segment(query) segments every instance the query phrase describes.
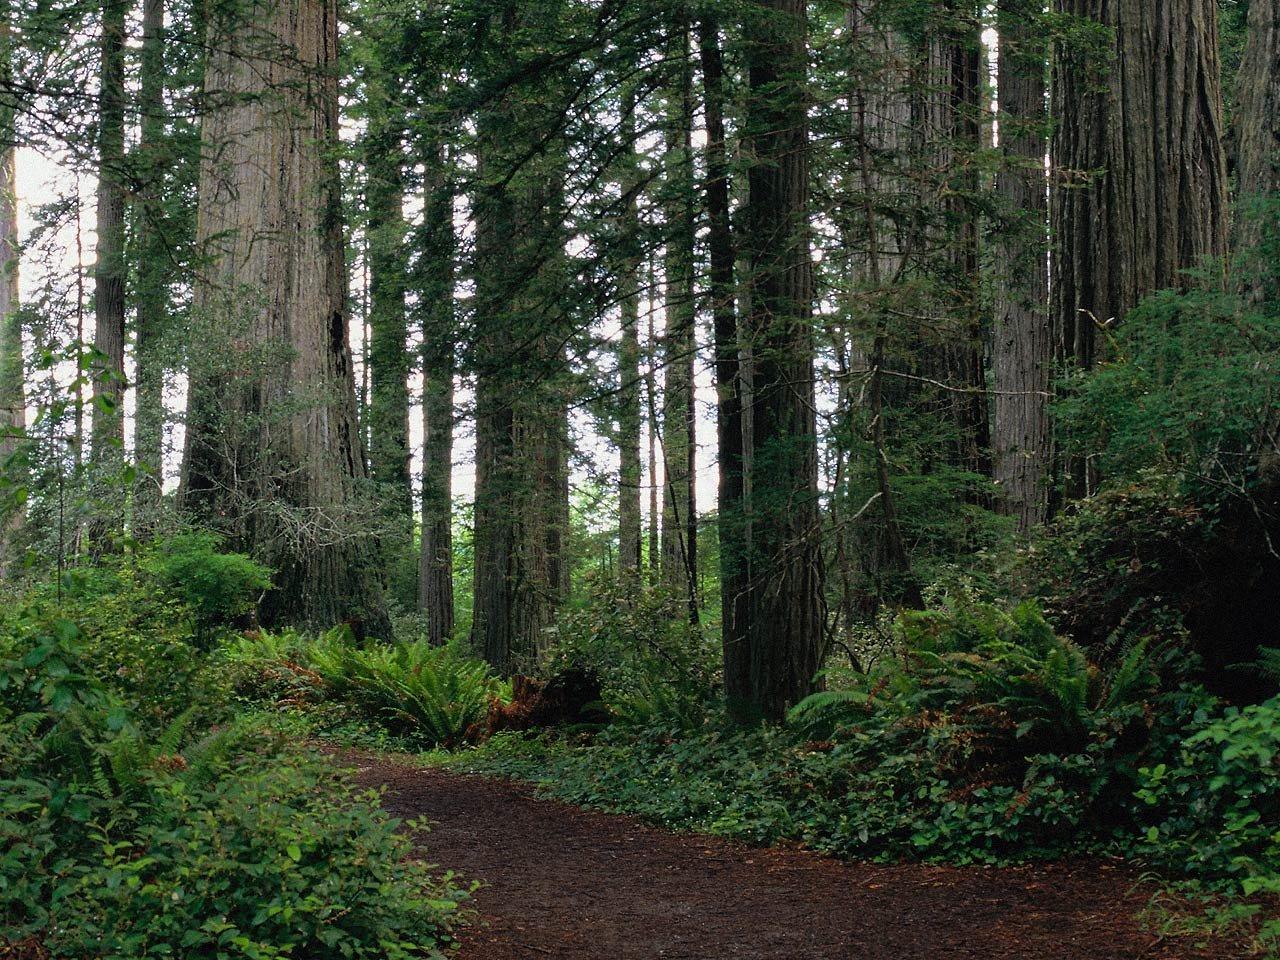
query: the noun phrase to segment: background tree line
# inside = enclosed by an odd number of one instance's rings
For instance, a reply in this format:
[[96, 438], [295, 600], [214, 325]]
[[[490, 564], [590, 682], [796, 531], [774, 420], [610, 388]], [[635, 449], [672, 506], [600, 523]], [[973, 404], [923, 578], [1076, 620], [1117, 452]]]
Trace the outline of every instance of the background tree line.
[[[437, 641], [462, 633], [500, 672], [529, 669], [567, 606], [605, 590], [624, 606], [655, 590], [678, 616], [721, 632], [725, 695], [744, 712], [776, 717], [807, 694], [833, 648], [858, 656], [893, 609], [919, 605], [942, 577], [994, 578], [1037, 543], [1047, 527], [1098, 522], [1121, 540], [1154, 536], [1105, 513], [1135, 485], [1164, 492], [1161, 517], [1191, 508], [1219, 532], [1186, 569], [1215, 564], [1235, 592], [1184, 612], [1204, 649], [1274, 613], [1277, 427], [1273, 377], [1280, 3], [911, 0], [654, 2], [493, 0], [219, 3], [15, 0], [6, 8], [0, 107], [8, 160], [2, 165], [0, 403], [7, 417], [6, 576], [116, 550], [190, 522], [214, 530], [276, 571], [259, 611], [264, 622], [325, 626], [349, 619], [370, 635], [389, 636], [393, 615], [416, 609]], [[78, 195], [43, 206], [20, 252], [12, 171], [19, 146], [92, 176], [96, 221], [93, 265], [64, 245], [82, 236]], [[1099, 633], [1132, 609], [1109, 597], [1063, 608], [1062, 621]], [[460, 441], [475, 443], [472, 504], [451, 489]], [[18, 261], [41, 278], [18, 308]], [[698, 476], [715, 465], [716, 502], [700, 502]], [[697, 440], [710, 409], [715, 447]]]

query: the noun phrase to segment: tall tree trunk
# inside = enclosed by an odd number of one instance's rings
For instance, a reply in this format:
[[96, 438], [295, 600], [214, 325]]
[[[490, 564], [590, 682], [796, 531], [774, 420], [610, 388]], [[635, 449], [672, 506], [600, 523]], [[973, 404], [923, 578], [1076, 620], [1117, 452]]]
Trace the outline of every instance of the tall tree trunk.
[[645, 388], [647, 417], [648, 491], [648, 502], [647, 559], [650, 585], [659, 584], [661, 573], [659, 482], [659, 463], [657, 453], [660, 422], [658, 415], [658, 396], [656, 374], [659, 354], [655, 323], [654, 299], [656, 288], [656, 280], [653, 262], [650, 258], [647, 281], [648, 296]]
[[982, 108], [980, 101], [984, 63], [980, 17], [976, 4], [949, 0], [949, 14], [952, 19], [945, 40], [945, 54], [949, 71], [948, 133], [955, 169], [949, 171], [950, 186], [951, 250], [952, 288], [958, 297], [958, 330], [945, 350], [948, 380], [959, 388], [949, 393], [958, 435], [958, 462], [973, 473], [991, 477], [990, 434], [985, 387], [984, 348], [986, 337], [980, 268], [980, 222], [975, 199], [983, 187], [974, 159], [982, 147]]
[[995, 389], [993, 435], [995, 479], [1000, 491], [999, 504], [1001, 511], [1016, 518], [1024, 535], [1047, 519], [1051, 455], [1047, 400], [1052, 362], [1052, 342], [1048, 312], [1048, 281], [1047, 186], [1043, 162], [1047, 149], [1047, 121], [1045, 100], [1046, 50], [1039, 0], [1002, 0], [998, 8], [999, 54], [998, 90], [1000, 147], [1004, 162], [997, 176], [997, 191], [1004, 204], [1006, 220], [998, 231], [998, 295], [991, 370]]
[[[479, 166], [474, 204], [476, 223], [476, 472], [473, 642], [496, 671], [532, 669], [567, 588], [568, 470], [567, 410], [562, 383], [565, 361], [563, 194], [565, 147], [561, 137], [546, 128], [546, 116], [530, 106], [559, 91], [512, 89], [487, 107], [477, 122]], [[493, 49], [506, 59], [525, 55], [537, 29], [555, 29], [555, 16], [528, 22], [519, 6], [512, 3], [496, 14], [493, 34], [501, 40]]]
[[[21, 484], [25, 477], [17, 456], [25, 426], [25, 366], [23, 357], [22, 328], [18, 297], [18, 241], [15, 150], [13, 146], [13, 124], [7, 116], [0, 123], [0, 473], [12, 484]], [[5, 578], [10, 541], [23, 524], [23, 508], [17, 499], [10, 499], [6, 492], [0, 494], [0, 582]], [[4, 68], [7, 72], [7, 53], [8, 29], [6, 23], [4, 30]]]
[[370, 472], [388, 509], [396, 552], [407, 550], [411, 515], [408, 378], [410, 366], [407, 344], [406, 292], [408, 271], [404, 206], [404, 165], [402, 124], [389, 100], [384, 77], [372, 79], [367, 96], [370, 116], [365, 146], [369, 286], [369, 367], [370, 389], [368, 420]]
[[[860, 354], [868, 371], [865, 394], [878, 511], [882, 520], [882, 530], [865, 551], [871, 571], [890, 575], [895, 580], [891, 591], [880, 585], [869, 590], [877, 604], [885, 595], [914, 604], [919, 595], [901, 528], [896, 493], [892, 484], [884, 418], [885, 368], [889, 338], [888, 309], [910, 260], [908, 231], [900, 219], [883, 214], [911, 194], [912, 186], [903, 173], [911, 158], [909, 152], [915, 95], [910, 88], [911, 69], [919, 54], [873, 0], [861, 0], [850, 5], [845, 16], [849, 39], [854, 46], [855, 64], [862, 63], [870, 74], [851, 77], [850, 134], [855, 146], [851, 159], [849, 194], [857, 199], [846, 219], [850, 278], [848, 303], [851, 319], [870, 313], [870, 343], [851, 343], [851, 354]], [[853, 594], [852, 573], [845, 569], [842, 592]], [[851, 504], [851, 511], [864, 511], [863, 503]]]
[[226, 530], [235, 546], [251, 550], [275, 569], [274, 586], [259, 611], [264, 622], [326, 627], [349, 618], [360, 618], [371, 636], [388, 636], [390, 629], [376, 573], [377, 551], [368, 534], [372, 518], [357, 494], [365, 470], [358, 425], [346, 303], [346, 284], [336, 147], [338, 142], [337, 23], [333, 0], [283, 0], [223, 14], [212, 22], [205, 89], [214, 107], [204, 119], [197, 240], [210, 259], [195, 288], [196, 314], [209, 324], [207, 353], [193, 357], [182, 500], [197, 516]]
[[160, 341], [166, 327], [171, 254], [166, 245], [162, 191], [166, 164], [165, 147], [166, 134], [164, 0], [143, 0], [142, 39], [139, 102], [141, 126], [138, 150], [143, 185], [138, 192], [137, 214], [136, 317], [136, 403], [134, 433], [135, 460], [141, 465], [139, 491], [141, 500], [154, 501], [162, 489], [164, 452], [163, 437], [165, 418], [163, 398], [164, 359]]
[[[125, 260], [124, 125], [125, 95], [124, 48], [127, 0], [104, 0], [100, 49], [97, 213], [96, 217], [95, 316], [94, 347], [100, 354], [93, 367], [92, 459], [101, 472], [120, 459], [124, 436]], [[110, 506], [103, 502], [91, 536], [96, 550], [104, 547], [113, 534], [123, 530], [122, 502], [112, 493]]]
[[682, 15], [672, 23], [668, 55], [673, 75], [668, 91], [665, 137], [667, 174], [664, 186], [664, 223], [666, 250], [664, 259], [666, 328], [664, 337], [663, 448], [665, 475], [662, 534], [662, 564], [664, 584], [675, 594], [685, 594], [691, 619], [697, 620], [696, 412], [694, 401], [694, 370], [696, 354], [694, 284], [695, 201], [693, 191], [692, 123], [692, 79], [689, 20]]
[[1249, 8], [1248, 38], [1237, 84], [1237, 115], [1238, 195], [1235, 246], [1241, 265], [1240, 285], [1252, 303], [1280, 296], [1280, 272], [1275, 265], [1280, 237], [1280, 0], [1251, 0]]
[[[699, 43], [703, 81], [706, 134], [706, 168], [705, 201], [708, 222], [709, 294], [712, 315], [717, 405], [718, 474], [718, 529], [720, 557], [722, 633], [726, 650], [743, 644], [742, 627], [747, 620], [742, 606], [747, 597], [745, 574], [747, 568], [746, 519], [743, 456], [743, 402], [740, 363], [740, 340], [735, 305], [733, 236], [731, 232], [729, 170], [724, 119], [724, 67], [717, 21], [705, 13], [699, 23]], [[726, 671], [732, 666], [726, 659]]]
[[640, 245], [638, 197], [641, 187], [635, 147], [635, 121], [636, 101], [634, 85], [629, 82], [623, 92], [622, 128], [625, 145], [624, 167], [620, 180], [622, 211], [622, 244], [620, 288], [621, 336], [618, 351], [618, 440], [620, 464], [619, 473], [619, 566], [630, 587], [638, 586], [642, 555], [641, 456], [641, 428], [642, 424], [639, 327], [641, 251]]
[[750, 504], [750, 568], [748, 574], [748, 619], [741, 643], [725, 648], [726, 695], [734, 708], [776, 719], [814, 687], [822, 626], [822, 575], [819, 545], [813, 332], [811, 324], [813, 289], [807, 219], [809, 187], [806, 109], [807, 26], [804, 0], [759, 0], [748, 16], [746, 48], [750, 94], [746, 130], [750, 166], [746, 240], [751, 253], [752, 433]]
[[426, 614], [428, 639], [433, 644], [445, 643], [453, 634], [454, 626], [452, 515], [452, 465], [455, 353], [453, 186], [444, 149], [431, 150], [432, 166], [428, 169], [421, 262], [421, 308], [423, 312], [423, 407], [424, 437], [421, 551], [419, 566], [419, 609]]
[[1156, 5], [1145, 0], [1056, 0], [1057, 11], [1091, 20], [1112, 31], [1113, 41], [1104, 53], [1061, 44], [1054, 59], [1052, 161], [1054, 180], [1051, 212], [1055, 239], [1053, 313], [1061, 359], [1089, 368], [1097, 357], [1095, 325], [1118, 321], [1150, 291], [1189, 284], [1182, 271], [1226, 252], [1226, 174], [1216, 0], [1170, 0]]

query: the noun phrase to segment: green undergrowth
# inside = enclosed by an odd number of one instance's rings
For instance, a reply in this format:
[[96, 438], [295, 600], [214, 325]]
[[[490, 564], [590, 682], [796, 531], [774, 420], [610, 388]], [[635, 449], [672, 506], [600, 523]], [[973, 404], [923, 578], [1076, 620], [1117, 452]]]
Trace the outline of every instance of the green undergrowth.
[[814, 850], [865, 860], [995, 864], [1087, 854], [1124, 857], [1155, 876], [1183, 903], [1204, 904], [1173, 924], [1190, 929], [1193, 914], [1210, 929], [1251, 924], [1252, 938], [1273, 948], [1280, 936], [1275, 907], [1280, 888], [1280, 698], [1245, 708], [1229, 707], [1193, 684], [1177, 682], [1161, 651], [1139, 642], [1107, 670], [1092, 663], [1076, 645], [1056, 635], [1032, 605], [1008, 609], [960, 601], [942, 609], [905, 616], [897, 626], [898, 653], [866, 675], [803, 702], [782, 726], [739, 727], [710, 707], [695, 726], [684, 708], [665, 721], [650, 715], [587, 735], [501, 735], [473, 750], [426, 755], [427, 763], [535, 782], [544, 794], [583, 806], [636, 815], [671, 829], [702, 832], [758, 844], [795, 840]]
[[119, 960], [147, 957], [270, 958], [444, 958], [468, 893], [457, 881], [421, 863], [410, 840], [381, 809], [377, 794], [353, 788], [331, 759], [312, 752], [289, 731], [238, 710], [223, 663], [210, 653], [223, 612], [232, 613], [244, 599], [222, 593], [227, 605], [190, 604], [198, 583], [176, 592], [149, 555], [116, 557], [96, 569], [75, 570], [57, 589], [35, 588], [0, 608], [0, 954]]
[[280, 724], [339, 742], [378, 747], [456, 747], [479, 736], [492, 703], [510, 698], [510, 685], [494, 676], [486, 664], [456, 644], [435, 647], [423, 639], [393, 644], [378, 643], [356, 644], [345, 627], [315, 637], [288, 630], [278, 633], [256, 631], [230, 639], [218, 649], [215, 662], [241, 707], [277, 716]]

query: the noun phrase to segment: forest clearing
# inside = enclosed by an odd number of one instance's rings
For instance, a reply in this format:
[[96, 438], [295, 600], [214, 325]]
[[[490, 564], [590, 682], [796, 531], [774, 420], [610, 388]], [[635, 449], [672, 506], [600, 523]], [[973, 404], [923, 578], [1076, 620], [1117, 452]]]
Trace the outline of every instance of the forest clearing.
[[1176, 960], [1280, 957], [1280, 0], [11, 0], [0, 13], [0, 960], [720, 959]]

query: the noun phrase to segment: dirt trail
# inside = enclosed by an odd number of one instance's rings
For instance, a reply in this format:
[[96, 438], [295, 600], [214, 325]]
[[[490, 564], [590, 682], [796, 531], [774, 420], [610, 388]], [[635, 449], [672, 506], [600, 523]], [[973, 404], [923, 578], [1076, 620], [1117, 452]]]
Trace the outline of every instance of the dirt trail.
[[360, 784], [388, 787], [384, 802], [391, 814], [405, 819], [425, 816], [436, 823], [424, 844], [427, 859], [485, 884], [474, 898], [480, 917], [464, 935], [458, 960], [653, 960], [657, 958], [775, 960], [1095, 960], [1227, 958], [1221, 946], [1199, 950], [1187, 944], [1160, 942], [1133, 919], [1146, 900], [1130, 870], [1095, 861], [1000, 869], [847, 864], [800, 850], [751, 848], [713, 838], [668, 833], [630, 818], [592, 812], [535, 797], [527, 785], [399, 765], [383, 758], [346, 754]]

